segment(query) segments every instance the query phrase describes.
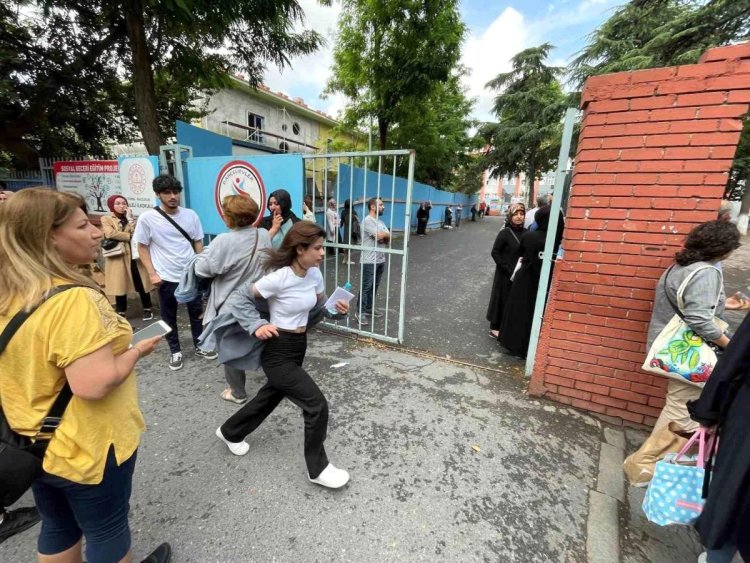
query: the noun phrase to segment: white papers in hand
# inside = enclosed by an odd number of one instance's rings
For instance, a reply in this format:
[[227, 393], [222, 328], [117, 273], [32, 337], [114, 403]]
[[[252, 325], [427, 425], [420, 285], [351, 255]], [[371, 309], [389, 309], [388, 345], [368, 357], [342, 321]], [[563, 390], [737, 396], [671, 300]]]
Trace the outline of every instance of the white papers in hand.
[[342, 300], [346, 301], [348, 303], [355, 297], [352, 293], [338, 286], [333, 293], [328, 299], [325, 304], [325, 308], [331, 310], [336, 311], [335, 305], [337, 301]]

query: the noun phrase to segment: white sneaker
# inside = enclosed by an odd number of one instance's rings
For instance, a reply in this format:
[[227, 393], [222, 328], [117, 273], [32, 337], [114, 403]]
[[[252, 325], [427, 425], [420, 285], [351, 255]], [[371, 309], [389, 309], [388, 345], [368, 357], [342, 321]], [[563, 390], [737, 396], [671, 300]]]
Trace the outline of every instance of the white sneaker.
[[183, 361], [181, 352], [177, 352], [172, 354], [171, 353], [169, 364], [169, 370], [175, 371], [179, 370], [183, 368]]
[[336, 468], [336, 467], [329, 463], [316, 479], [310, 478], [308, 474], [308, 479], [312, 482], [328, 488], [336, 489], [342, 487], [348, 483], [350, 476], [348, 472], [344, 470]]
[[223, 435], [219, 426], [216, 431], [216, 435], [229, 449], [232, 454], [239, 456], [244, 455], [248, 453], [249, 449], [249, 444], [243, 440], [239, 442], [231, 442], [226, 439]]

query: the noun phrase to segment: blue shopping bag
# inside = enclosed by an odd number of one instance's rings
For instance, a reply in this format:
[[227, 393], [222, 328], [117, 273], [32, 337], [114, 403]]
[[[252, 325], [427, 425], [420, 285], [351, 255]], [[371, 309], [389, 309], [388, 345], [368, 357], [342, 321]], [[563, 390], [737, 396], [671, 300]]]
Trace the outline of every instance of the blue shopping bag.
[[[704, 428], [699, 428], [678, 454], [670, 454], [656, 464], [652, 480], [648, 487], [642, 507], [649, 521], [662, 526], [674, 524], [691, 525], [696, 521], [702, 510], [704, 503], [702, 492], [705, 473], [705, 464], [713, 447], [713, 439]], [[685, 454], [697, 440], [699, 444], [699, 452], [697, 458], [686, 458]]]

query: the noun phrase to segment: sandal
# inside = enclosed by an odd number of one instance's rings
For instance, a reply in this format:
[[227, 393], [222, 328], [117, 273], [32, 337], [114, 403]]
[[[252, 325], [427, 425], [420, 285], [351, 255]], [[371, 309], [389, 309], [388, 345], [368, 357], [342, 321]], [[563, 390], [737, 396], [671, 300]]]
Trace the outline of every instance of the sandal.
[[226, 388], [219, 396], [224, 400], [238, 404], [242, 404], [246, 402], [247, 398], [240, 399], [234, 396], [230, 388]]
[[[496, 339], [499, 338], [499, 331], [495, 331], [490, 330], [488, 334], [489, 334], [490, 338]], [[496, 334], [494, 333], [496, 332]]]

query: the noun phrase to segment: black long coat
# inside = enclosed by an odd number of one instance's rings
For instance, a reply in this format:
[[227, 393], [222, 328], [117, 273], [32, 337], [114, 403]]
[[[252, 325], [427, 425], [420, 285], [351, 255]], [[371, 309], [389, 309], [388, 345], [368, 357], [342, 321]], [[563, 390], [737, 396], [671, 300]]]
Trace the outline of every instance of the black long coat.
[[520, 240], [526, 229], [514, 230], [506, 227], [497, 234], [491, 253], [496, 266], [490, 299], [486, 315], [486, 319], [493, 325], [499, 326], [502, 321], [503, 309], [508, 300], [512, 283], [510, 278], [520, 256]]
[[709, 492], [704, 508], [696, 526], [704, 546], [709, 549], [717, 549], [730, 544], [736, 544], [744, 561], [750, 561], [750, 315], [748, 315], [738, 329], [713, 371], [698, 400], [687, 403], [691, 418], [705, 426], [718, 425], [719, 447], [711, 477]]
[[521, 238], [519, 252], [523, 260], [521, 266], [514, 279], [508, 298], [508, 304], [504, 309], [500, 331], [499, 342], [514, 355], [526, 358], [533, 321], [533, 316], [541, 272], [542, 264], [539, 254], [544, 251], [547, 231], [526, 231]]

